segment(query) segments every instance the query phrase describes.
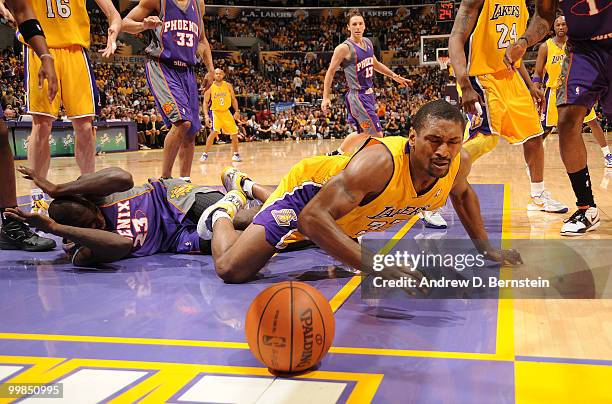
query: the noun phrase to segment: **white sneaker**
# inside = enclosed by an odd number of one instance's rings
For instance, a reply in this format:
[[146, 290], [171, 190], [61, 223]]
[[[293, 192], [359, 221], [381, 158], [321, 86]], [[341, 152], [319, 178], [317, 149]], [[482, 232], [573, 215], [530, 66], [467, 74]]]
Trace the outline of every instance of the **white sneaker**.
[[423, 211], [419, 213], [421, 220], [427, 228], [442, 229], [447, 229], [447, 223], [440, 213], [440, 209], [433, 211]]
[[243, 192], [237, 190], [233, 190], [229, 192], [221, 199], [214, 204], [208, 207], [203, 213], [199, 219], [197, 226], [197, 232], [200, 238], [206, 240], [212, 238], [212, 223], [213, 213], [217, 210], [222, 209], [233, 219], [238, 211], [246, 205], [247, 199]]
[[200, 162], [205, 162], [208, 158], [208, 154], [204, 152], [203, 152], [200, 158], [199, 159]]
[[597, 207], [590, 207], [587, 209], [578, 209], [574, 214], [564, 221], [560, 234], [564, 236], [579, 236], [583, 235], [587, 232], [595, 230], [600, 224], [600, 219], [598, 209]]
[[604, 157], [605, 163], [605, 167], [608, 168], [612, 168], [612, 154], [608, 154]]
[[242, 161], [239, 154], [238, 153], [234, 153], [232, 157], [232, 161], [236, 162], [240, 162]]
[[539, 196], [535, 197], [531, 197], [531, 201], [528, 205], [527, 209], [533, 211], [542, 211], [550, 213], [564, 213], [568, 212], [568, 207], [562, 203], [553, 199], [548, 191], [544, 191]]

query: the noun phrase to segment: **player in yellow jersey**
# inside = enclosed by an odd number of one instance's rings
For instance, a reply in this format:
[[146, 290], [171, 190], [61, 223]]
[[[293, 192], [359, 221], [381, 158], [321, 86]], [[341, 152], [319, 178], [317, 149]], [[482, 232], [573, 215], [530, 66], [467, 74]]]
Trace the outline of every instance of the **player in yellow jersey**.
[[[82, 174], [95, 172], [95, 139], [92, 123], [99, 106], [98, 91], [86, 50], [90, 45], [90, 27], [85, 0], [64, 1], [60, 0], [29, 0], [31, 6], [45, 33], [51, 56], [55, 61], [59, 86], [57, 97], [51, 102], [37, 87], [37, 76], [41, 62], [30, 47], [24, 52], [26, 91], [26, 113], [33, 116], [33, 125], [28, 146], [28, 156], [29, 164], [39, 176], [46, 178], [50, 162], [49, 138], [53, 121], [56, 119], [62, 104], [75, 130], [75, 158]], [[121, 18], [111, 0], [95, 0], [109, 20], [108, 36], [106, 48], [100, 51], [104, 57], [108, 57], [116, 50], [116, 38], [121, 29]], [[40, 211], [46, 210], [47, 205], [40, 189], [34, 189], [32, 193], [33, 197], [33, 209]]]
[[[542, 124], [546, 132], [550, 132], [553, 127], [557, 126], [558, 116], [556, 101], [557, 90], [561, 82], [560, 78], [562, 65], [566, 53], [567, 31], [567, 27], [564, 16], [558, 16], [553, 24], [555, 36], [545, 41], [538, 49], [538, 54], [536, 62], [535, 71], [532, 80], [539, 89], [545, 88], [544, 98], [545, 102], [542, 109]], [[608, 146], [606, 140], [603, 130], [597, 120], [595, 110], [593, 107], [583, 121], [590, 127], [590, 128], [603, 153], [604, 158], [604, 162], [607, 168], [612, 168], [612, 155]]]
[[470, 120], [469, 134], [464, 144], [473, 161], [494, 148], [502, 136], [511, 144], [522, 144], [531, 182], [531, 200], [527, 209], [558, 213], [568, 212], [567, 206], [553, 199], [544, 187], [544, 161], [543, 132], [534, 102], [541, 103], [542, 93], [535, 88], [524, 66], [519, 59], [518, 70], [508, 69], [504, 62], [504, 50], [521, 36], [526, 28], [529, 16], [524, 0], [462, 0], [449, 40], [449, 54], [462, 94], [462, 105]]
[[[203, 106], [206, 125], [213, 130], [207, 139], [205, 149], [200, 158], [201, 163], [208, 159], [208, 152], [221, 131], [231, 136], [231, 146], [233, 154], [232, 159], [235, 163], [242, 161], [238, 152], [238, 136], [239, 130], [234, 119], [240, 119], [240, 114], [237, 100], [234, 93], [233, 86], [224, 79], [224, 73], [222, 69], [218, 68], [214, 70], [214, 81], [210, 88], [205, 92]], [[229, 112], [230, 105], [234, 110], [234, 116]], [[211, 114], [209, 114], [209, 104], [211, 104], [210, 108]]]
[[[199, 220], [198, 231], [201, 238], [212, 238], [212, 251], [217, 273], [226, 282], [244, 282], [252, 279], [274, 254], [291, 242], [308, 238], [333, 257], [354, 268], [361, 269], [362, 248], [355, 239], [366, 233], [386, 230], [409, 219], [423, 210], [439, 208], [445, 204], [449, 194], [458, 215], [477, 248], [490, 259], [515, 263], [521, 259], [517, 251], [497, 250], [490, 245], [480, 212], [478, 198], [466, 179], [470, 169], [470, 159], [460, 153], [465, 122], [459, 110], [442, 99], [425, 104], [414, 116], [414, 132], [408, 137], [369, 138], [353, 155], [318, 156], [304, 159], [293, 167], [274, 191], [256, 184], [245, 175], [232, 167], [224, 171], [222, 179], [228, 194], [221, 200], [205, 210]], [[236, 231], [230, 219], [246, 204], [247, 197], [265, 202], [251, 224], [241, 233]], [[372, 175], [372, 167], [376, 167], [376, 175]]]

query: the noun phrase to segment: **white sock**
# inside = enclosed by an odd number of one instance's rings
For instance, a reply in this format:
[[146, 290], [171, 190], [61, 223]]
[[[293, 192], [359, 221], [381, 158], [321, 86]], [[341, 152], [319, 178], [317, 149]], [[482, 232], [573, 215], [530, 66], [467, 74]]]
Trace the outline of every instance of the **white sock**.
[[255, 184], [252, 180], [248, 179], [245, 179], [243, 185], [242, 185], [244, 193], [251, 199], [255, 199], [254, 195], [253, 194], [253, 187]]
[[604, 146], [606, 147], [602, 147], [601, 150], [604, 156], [604, 157], [608, 155], [609, 153], [610, 155], [610, 151], [609, 146]]
[[181, 180], [190, 182], [191, 181], [189, 176], [185, 176], [187, 177], [179, 177]]
[[338, 153], [342, 155], [343, 154], [345, 153], [343, 151], [339, 146], [337, 150], [338, 152]]
[[531, 182], [531, 196], [533, 197], [537, 197], [541, 195], [544, 191], [545, 190], [544, 183], [543, 181], [539, 183], [535, 183]]
[[231, 222], [231, 218], [230, 216], [225, 210], [221, 209], [217, 209], [213, 214], [212, 221], [212, 228], [214, 228], [214, 226], [217, 220], [224, 217], [230, 220]]

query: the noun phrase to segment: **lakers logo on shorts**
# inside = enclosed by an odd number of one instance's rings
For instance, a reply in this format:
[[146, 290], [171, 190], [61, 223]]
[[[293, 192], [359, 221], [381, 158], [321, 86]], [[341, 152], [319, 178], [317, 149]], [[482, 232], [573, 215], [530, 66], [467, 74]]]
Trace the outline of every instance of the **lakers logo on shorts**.
[[371, 122], [367, 121], [363, 121], [359, 124], [361, 128], [365, 130], [370, 128], [371, 126]]
[[163, 103], [162, 109], [166, 115], [170, 114], [174, 108], [174, 103], [169, 101], [164, 104]]
[[272, 210], [271, 213], [274, 219], [279, 226], [288, 227], [290, 226], [291, 221], [297, 221], [297, 216], [296, 212], [292, 209], [284, 209], [280, 210]]
[[480, 115], [473, 115], [471, 116], [470, 117], [471, 124], [470, 128], [473, 130], [481, 126], [483, 120], [482, 119]]
[[195, 188], [196, 187], [192, 184], [186, 183], [188, 184], [184, 184], [174, 187], [170, 192], [170, 198], [173, 199], [177, 199], [185, 195]]

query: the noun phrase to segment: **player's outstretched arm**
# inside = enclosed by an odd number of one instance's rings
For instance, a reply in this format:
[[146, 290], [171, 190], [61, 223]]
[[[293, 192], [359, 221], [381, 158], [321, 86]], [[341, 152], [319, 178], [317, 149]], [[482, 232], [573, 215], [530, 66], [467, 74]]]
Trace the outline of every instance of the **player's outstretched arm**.
[[32, 180], [37, 186], [51, 197], [55, 198], [63, 196], [78, 195], [84, 195], [98, 197], [103, 197], [113, 193], [126, 191], [130, 189], [134, 186], [133, 179], [130, 173], [118, 167], [111, 167], [92, 173], [81, 175], [78, 179], [62, 184], [54, 184], [45, 178], [38, 175], [30, 168], [20, 165], [17, 169], [27, 179]]
[[460, 5], [449, 39], [449, 55], [455, 74], [456, 79], [462, 91], [462, 105], [465, 112], [472, 114], [477, 114], [476, 102], [484, 103], [480, 96], [476, 93], [469, 80], [465, 50], [465, 45], [475, 26], [478, 18], [479, 12], [485, 0], [463, 0]]
[[373, 64], [374, 70], [392, 79], [403, 86], [407, 86], [410, 82], [410, 80], [405, 78], [398, 74], [392, 71], [392, 70], [382, 63], [374, 56], [374, 62]]
[[469, 155], [465, 150], [462, 150], [460, 167], [451, 190], [450, 195], [453, 206], [463, 225], [479, 252], [485, 254], [485, 257], [500, 262], [508, 262], [512, 264], [522, 263], [521, 258], [519, 253], [514, 250], [498, 250], [491, 245], [483, 221], [480, 208], [479, 200], [475, 192], [467, 180], [471, 167], [471, 163]]
[[120, 14], [115, 8], [111, 0], [96, 0], [96, 2], [107, 18], [109, 23], [109, 27], [107, 31], [107, 46], [100, 51], [103, 57], [110, 57], [115, 51], [117, 47], [116, 42], [117, 37], [122, 28], [122, 20]]
[[322, 112], [327, 112], [331, 104], [331, 88], [334, 76], [336, 72], [340, 66], [343, 60], [347, 58], [350, 54], [350, 50], [346, 44], [339, 44], [335, 49], [331, 59], [330, 64], [326, 72], [324, 80], [323, 98], [321, 106]]
[[[361, 257], [361, 247], [341, 230], [335, 221], [359, 206], [366, 197], [372, 197], [383, 192], [393, 173], [393, 158], [384, 145], [372, 145], [365, 148], [356, 154], [344, 170], [338, 175], [333, 177], [305, 207], [298, 218], [298, 230], [333, 257], [354, 268], [360, 269]], [[372, 175], [372, 167], [376, 167], [377, 175]]]
[[536, 6], [535, 12], [524, 34], [513, 44], [506, 48], [506, 52], [504, 58], [504, 62], [508, 67], [512, 67], [516, 61], [522, 58], [528, 48], [534, 45], [544, 38], [550, 30], [555, 18], [556, 13], [558, 6], [558, 0], [535, 0]]
[[150, 15], [154, 13], [159, 13], [160, 1], [158, 0], [141, 0], [137, 6], [133, 8], [123, 20], [122, 23], [122, 31], [132, 34], [136, 34], [146, 30], [153, 29], [158, 26], [162, 26], [162, 22], [157, 15]]

